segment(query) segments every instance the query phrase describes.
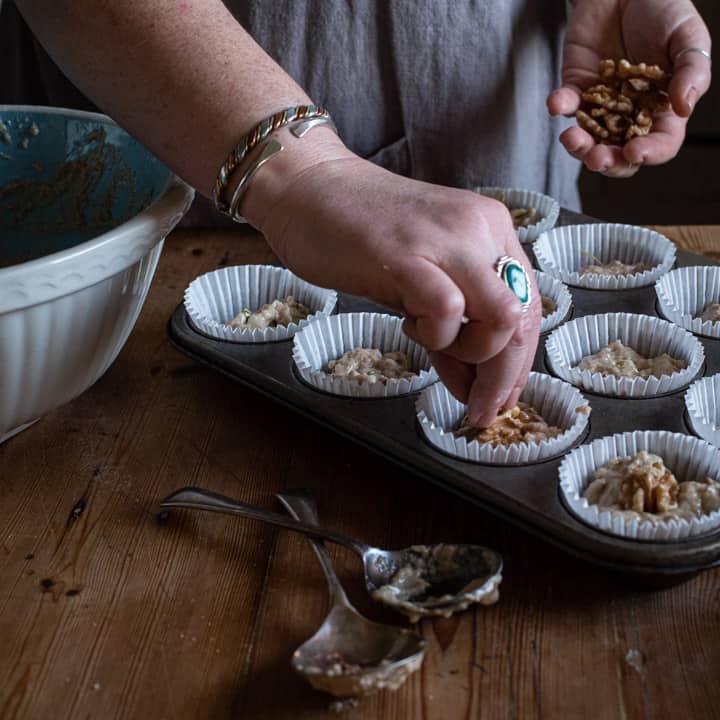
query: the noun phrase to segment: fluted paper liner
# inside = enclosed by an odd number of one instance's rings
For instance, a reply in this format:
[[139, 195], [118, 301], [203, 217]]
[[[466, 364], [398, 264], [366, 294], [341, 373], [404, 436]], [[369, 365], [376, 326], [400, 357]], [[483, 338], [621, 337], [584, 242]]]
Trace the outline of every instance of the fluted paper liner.
[[512, 465], [533, 463], [560, 454], [572, 446], [583, 434], [588, 424], [589, 404], [577, 389], [562, 381], [542, 373], [531, 372], [520, 399], [532, 405], [550, 425], [554, 425], [563, 429], [563, 434], [539, 443], [533, 442], [494, 447], [489, 443], [481, 443], [475, 440], [469, 442], [465, 437], [458, 438], [453, 435], [468, 407], [454, 398], [442, 383], [438, 383], [424, 390], [416, 404], [417, 415], [422, 432], [429, 443], [446, 453], [463, 459], [480, 463]]
[[643, 450], [660, 456], [679, 482], [704, 480], [706, 476], [716, 480], [720, 479], [720, 451], [705, 441], [691, 436], [665, 431], [634, 431], [601, 438], [573, 450], [563, 460], [558, 470], [561, 494], [571, 512], [587, 524], [609, 533], [632, 539], [658, 541], [674, 541], [703, 533], [720, 526], [720, 511], [690, 520], [683, 519], [649, 520], [634, 512], [599, 508], [581, 496], [589, 484], [594, 471], [614, 458], [632, 456]]
[[[617, 290], [648, 286], [653, 284], [673, 266], [677, 250], [671, 241], [659, 233], [644, 228], [622, 224], [584, 224], [559, 227], [542, 234], [532, 247], [540, 269], [568, 284], [579, 287], [603, 290]], [[606, 263], [615, 260], [628, 263], [644, 262], [652, 269], [633, 275], [581, 275], [581, 268], [597, 262]]]
[[720, 302], [720, 266], [693, 266], [674, 270], [661, 277], [655, 287], [660, 311], [668, 320], [694, 333], [720, 339], [720, 322], [704, 321], [699, 318], [707, 304], [711, 302]]
[[[437, 373], [432, 367], [426, 350], [402, 333], [402, 318], [379, 313], [344, 313], [333, 316], [321, 318], [304, 328], [295, 335], [293, 343], [293, 358], [298, 372], [307, 383], [320, 390], [337, 395], [364, 398], [378, 398], [398, 396], [418, 391], [437, 380]], [[377, 348], [384, 352], [401, 351], [408, 355], [411, 370], [418, 373], [411, 378], [388, 379], [385, 384], [380, 382], [370, 383], [334, 376], [326, 372], [328, 361], [339, 358], [346, 352], [358, 348]]]
[[536, 277], [539, 291], [541, 296], [545, 296], [551, 298], [556, 304], [556, 309], [550, 314], [542, 319], [540, 331], [542, 333], [548, 332], [558, 326], [568, 316], [572, 303], [572, 297], [567, 287], [561, 282], [546, 273], [540, 272], [536, 272]]
[[541, 193], [523, 189], [482, 186], [473, 189], [476, 193], [496, 199], [501, 199], [511, 209], [532, 207], [536, 209], [540, 218], [539, 221], [527, 227], [520, 227], [515, 229], [520, 243], [531, 243], [538, 238], [540, 234], [554, 227], [558, 219], [560, 211], [560, 204], [551, 197]]
[[[289, 339], [301, 328], [318, 318], [333, 313], [337, 300], [337, 292], [308, 283], [284, 268], [266, 265], [242, 265], [224, 268], [207, 273], [195, 279], [185, 291], [184, 304], [193, 326], [203, 334], [217, 339], [239, 343], [275, 342]], [[244, 309], [255, 311], [276, 299], [283, 299], [289, 295], [310, 308], [312, 313], [298, 323], [264, 329], [234, 328], [228, 324]]]
[[715, 446], [720, 448], [720, 374], [712, 376], [700, 379], [691, 385], [685, 396], [685, 403], [688, 417], [692, 431]]
[[[702, 344], [689, 332], [673, 324], [655, 317], [625, 313], [608, 313], [582, 317], [571, 321], [554, 330], [546, 341], [546, 355], [551, 370], [560, 377], [576, 386], [602, 395], [632, 398], [650, 397], [671, 392], [683, 387], [696, 377], [704, 361], [704, 350]], [[584, 357], [594, 354], [617, 339], [645, 357], [656, 357], [664, 353], [687, 362], [687, 368], [669, 375], [632, 378], [608, 376], [586, 370], [580, 370], [577, 366]]]

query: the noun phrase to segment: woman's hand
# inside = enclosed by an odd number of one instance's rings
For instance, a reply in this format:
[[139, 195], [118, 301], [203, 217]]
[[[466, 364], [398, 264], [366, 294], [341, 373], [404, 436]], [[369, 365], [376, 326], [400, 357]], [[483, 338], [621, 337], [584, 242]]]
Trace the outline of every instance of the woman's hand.
[[688, 48], [700, 48], [710, 53], [711, 39], [706, 26], [690, 0], [578, 0], [566, 34], [563, 63], [563, 87], [553, 92], [547, 100], [551, 115], [572, 115], [579, 108], [582, 90], [598, 82], [599, 60], [626, 58], [634, 63], [641, 62], [659, 65], [674, 75], [668, 88], [673, 111], [656, 114], [650, 134], [634, 138], [622, 147], [598, 144], [591, 135], [579, 127], [572, 127], [561, 135], [560, 140], [569, 153], [582, 161], [591, 170], [615, 177], [631, 176], [644, 164], [653, 165], [667, 162], [677, 154], [684, 140], [687, 121], [697, 102], [710, 86], [711, 68], [709, 59], [699, 52], [680, 52]]
[[[395, 175], [336, 147], [323, 154], [320, 129], [298, 142], [275, 168], [269, 162], [253, 181], [241, 209], [262, 232], [283, 262], [299, 275], [316, 284], [367, 297], [406, 316], [404, 332], [427, 348], [443, 381], [457, 398], [467, 402], [471, 421], [484, 427], [492, 421], [501, 407], [515, 405], [531, 367], [537, 343], [542, 312], [531, 266], [517, 239], [509, 213], [502, 203], [467, 191], [436, 186]], [[495, 274], [494, 265], [503, 254], [522, 260], [532, 281], [533, 304], [525, 313], [518, 299]], [[322, 149], [311, 158], [306, 152], [312, 147]], [[277, 182], [278, 174], [285, 174], [284, 182]]]

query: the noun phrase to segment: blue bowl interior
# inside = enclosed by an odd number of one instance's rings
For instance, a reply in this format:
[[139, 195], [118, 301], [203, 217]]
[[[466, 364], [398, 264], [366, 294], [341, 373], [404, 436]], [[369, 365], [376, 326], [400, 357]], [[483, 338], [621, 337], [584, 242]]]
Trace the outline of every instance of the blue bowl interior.
[[166, 189], [171, 177], [169, 169], [123, 130], [110, 121], [79, 115], [17, 109], [0, 111], [0, 267], [16, 264], [64, 250], [86, 241], [123, 223], [151, 204]]

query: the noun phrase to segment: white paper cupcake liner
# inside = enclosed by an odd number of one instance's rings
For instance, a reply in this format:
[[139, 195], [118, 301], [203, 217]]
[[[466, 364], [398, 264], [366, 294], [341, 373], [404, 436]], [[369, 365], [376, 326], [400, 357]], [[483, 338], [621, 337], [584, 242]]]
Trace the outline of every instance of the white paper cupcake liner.
[[699, 318], [708, 302], [720, 302], [720, 266], [696, 266], [676, 269], [666, 274], [657, 282], [655, 287], [659, 306], [662, 313], [668, 320], [694, 333], [710, 337], [720, 338], [720, 322], [704, 321]]
[[[210, 272], [195, 279], [187, 288], [184, 295], [185, 308], [195, 329], [207, 336], [222, 340], [239, 343], [275, 342], [289, 339], [300, 329], [320, 317], [328, 316], [334, 310], [337, 300], [337, 293], [333, 290], [321, 288], [302, 280], [287, 269], [266, 265], [243, 265], [228, 267]], [[290, 295], [313, 310], [311, 315], [297, 323], [265, 329], [233, 328], [229, 324], [244, 308], [254, 311], [276, 299], [282, 299]]]
[[442, 383], [438, 383], [424, 390], [415, 405], [421, 430], [429, 443], [446, 453], [470, 461], [488, 464], [516, 465], [537, 462], [559, 454], [571, 447], [583, 434], [588, 424], [589, 404], [576, 388], [562, 381], [541, 373], [531, 372], [526, 386], [519, 399], [532, 405], [549, 424], [562, 428], [564, 432], [555, 438], [539, 443], [521, 443], [505, 446], [492, 447], [489, 443], [470, 441], [463, 437], [457, 438], [453, 434], [467, 410], [467, 406], [454, 398]]
[[[532, 247], [540, 269], [570, 285], [586, 288], [604, 290], [617, 290], [648, 286], [654, 283], [671, 268], [675, 261], [676, 249], [673, 243], [661, 234], [644, 228], [621, 224], [584, 224], [559, 227], [542, 234]], [[645, 263], [652, 269], [633, 275], [610, 276], [606, 275], [581, 275], [581, 270], [584, 266], [595, 264], [596, 260], [605, 263], [615, 260], [627, 263]]]
[[690, 520], [683, 519], [653, 520], [644, 519], [642, 515], [628, 511], [605, 509], [590, 504], [581, 495], [589, 484], [596, 469], [614, 458], [632, 456], [642, 450], [661, 456], [679, 482], [703, 480], [706, 476], [716, 480], [720, 479], [720, 451], [705, 441], [691, 436], [665, 431], [634, 431], [598, 439], [589, 444], [580, 446], [569, 453], [563, 460], [559, 468], [559, 477], [561, 493], [570, 511], [586, 523], [606, 532], [632, 539], [658, 541], [673, 541], [704, 533], [720, 526], [720, 511]]
[[[651, 316], [622, 313], [609, 313], [582, 317], [571, 321], [554, 330], [547, 340], [545, 348], [550, 369], [561, 378], [581, 388], [603, 395], [633, 398], [650, 397], [674, 391], [688, 384], [698, 373], [704, 361], [704, 350], [700, 341], [687, 331], [666, 321]], [[616, 339], [646, 357], [656, 357], [664, 353], [688, 363], [686, 368], [670, 375], [631, 378], [608, 376], [576, 368], [584, 356], [596, 354], [600, 349], [611, 344]]]
[[558, 219], [560, 211], [560, 204], [550, 196], [537, 192], [521, 189], [496, 187], [492, 186], [480, 186], [472, 189], [477, 193], [500, 200], [511, 209], [532, 207], [536, 209], [540, 218], [538, 222], [526, 227], [515, 228], [520, 243], [531, 243], [538, 238], [540, 234], [553, 228]]
[[548, 332], [558, 326], [567, 317], [572, 305], [572, 297], [570, 292], [564, 284], [546, 273], [540, 272], [536, 272], [536, 277], [539, 291], [541, 295], [551, 298], [556, 303], [556, 309], [550, 314], [542, 319], [540, 331], [542, 333]]
[[720, 447], [720, 374], [700, 379], [691, 385], [685, 396], [685, 403], [691, 428], [696, 434], [716, 447]]
[[[293, 343], [293, 358], [299, 374], [307, 383], [320, 390], [337, 395], [361, 398], [376, 398], [391, 397], [416, 392], [428, 385], [437, 381], [437, 373], [431, 365], [426, 350], [402, 333], [402, 318], [389, 315], [373, 313], [345, 313], [318, 319], [295, 335]], [[380, 382], [368, 383], [330, 375], [325, 370], [329, 361], [340, 357], [346, 352], [357, 348], [377, 348], [384, 352], [401, 351], [408, 355], [411, 368], [417, 373], [412, 378], [398, 379], [388, 379], [384, 384]]]

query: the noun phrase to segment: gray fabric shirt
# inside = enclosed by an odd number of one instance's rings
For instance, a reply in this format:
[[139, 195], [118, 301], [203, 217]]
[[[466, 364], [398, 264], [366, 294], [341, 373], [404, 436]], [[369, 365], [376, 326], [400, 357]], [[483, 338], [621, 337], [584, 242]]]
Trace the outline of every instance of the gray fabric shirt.
[[[579, 208], [576, 182], [579, 164], [567, 155], [556, 139], [569, 121], [549, 118], [545, 104], [547, 93], [558, 85], [566, 7], [565, 0], [285, 0], [259, 1], [225, 0], [229, 8], [268, 53], [306, 89], [314, 101], [328, 107], [345, 142], [352, 150], [394, 171], [417, 178], [451, 186], [496, 185], [532, 189], [548, 193], [569, 208]], [[30, 102], [82, 106], [82, 96], [68, 84], [23, 28], [11, 3], [7, 3], [0, 18], [0, 63], [12, 69], [9, 89], [0, 90], [2, 102], [24, 102], [30, 86], [37, 96]], [[225, 220], [212, 213], [204, 201], [191, 213], [191, 222], [202, 225], [223, 224]]]

